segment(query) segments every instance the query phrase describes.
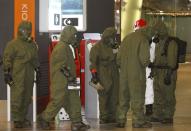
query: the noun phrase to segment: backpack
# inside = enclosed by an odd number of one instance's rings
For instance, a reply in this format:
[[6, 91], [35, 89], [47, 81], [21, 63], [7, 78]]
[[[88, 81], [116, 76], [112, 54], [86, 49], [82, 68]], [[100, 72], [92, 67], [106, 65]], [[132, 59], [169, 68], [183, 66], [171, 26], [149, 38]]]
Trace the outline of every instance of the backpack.
[[164, 48], [164, 52], [165, 53], [161, 54], [167, 56], [168, 47], [169, 43], [173, 40], [177, 43], [178, 48], [177, 59], [177, 64], [180, 63], [185, 63], [186, 52], [187, 42], [182, 40], [177, 37], [174, 37], [170, 36], [170, 38], [169, 36], [165, 42]]

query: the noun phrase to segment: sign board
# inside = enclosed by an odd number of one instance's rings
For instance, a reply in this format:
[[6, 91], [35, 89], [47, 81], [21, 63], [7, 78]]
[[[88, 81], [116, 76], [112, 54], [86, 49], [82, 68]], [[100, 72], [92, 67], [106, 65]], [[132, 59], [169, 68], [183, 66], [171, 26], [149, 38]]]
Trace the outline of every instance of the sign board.
[[40, 17], [39, 28], [40, 32], [59, 32], [67, 25], [71, 25], [76, 27], [78, 31], [86, 31], [87, 26], [86, 23], [86, 0], [48, 0], [48, 3], [47, 0], [40, 0], [39, 2]]
[[17, 35], [18, 30], [17, 32], [18, 25], [19, 25], [21, 21], [30, 21], [32, 24], [32, 35], [34, 38], [35, 34], [35, 0], [15, 0], [14, 5], [14, 37], [18, 36]]

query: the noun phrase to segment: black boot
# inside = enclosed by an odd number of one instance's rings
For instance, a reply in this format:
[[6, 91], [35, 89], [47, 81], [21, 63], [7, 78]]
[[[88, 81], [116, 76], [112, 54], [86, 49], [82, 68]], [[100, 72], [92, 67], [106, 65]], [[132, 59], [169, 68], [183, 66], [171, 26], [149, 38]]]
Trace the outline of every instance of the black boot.
[[125, 127], [125, 123], [121, 122], [117, 123], [116, 127], [120, 128], [124, 128]]
[[84, 131], [91, 128], [90, 127], [90, 126], [85, 124], [82, 122], [78, 122], [76, 123], [72, 123], [71, 126], [71, 130], [74, 131]]
[[146, 122], [142, 124], [134, 123], [132, 125], [133, 128], [151, 128], [152, 126], [153, 125], [149, 122]]
[[26, 119], [24, 119], [23, 124], [23, 128], [28, 128], [32, 127], [32, 125], [30, 121]]
[[21, 121], [14, 121], [14, 128], [23, 128], [23, 122]]
[[99, 122], [101, 124], [106, 124], [110, 123], [108, 119], [100, 119]]
[[50, 124], [50, 122], [45, 121], [40, 115], [37, 119], [37, 126], [42, 129], [45, 130], [50, 130], [51, 129]]
[[82, 125], [81, 130], [86, 130], [91, 128], [89, 124], [84, 124], [86, 123], [81, 122]]
[[156, 123], [161, 122], [161, 119], [160, 119], [156, 117], [151, 117], [149, 121], [152, 122], [158, 122]]
[[116, 119], [114, 118], [110, 118], [106, 121], [108, 121], [108, 123], [116, 123]]
[[146, 110], [145, 115], [147, 116], [151, 116], [153, 112], [152, 109], [152, 104], [148, 104], [150, 105], [146, 105]]

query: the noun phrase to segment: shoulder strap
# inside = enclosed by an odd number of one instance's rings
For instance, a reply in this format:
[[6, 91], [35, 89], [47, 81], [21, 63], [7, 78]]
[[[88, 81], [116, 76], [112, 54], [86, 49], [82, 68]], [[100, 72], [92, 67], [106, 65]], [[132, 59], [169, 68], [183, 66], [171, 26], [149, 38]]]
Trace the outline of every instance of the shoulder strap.
[[164, 51], [163, 49], [164, 52], [160, 55], [164, 56], [167, 56], [168, 47], [170, 42], [171, 41], [176, 39], [177, 38], [171, 36], [167, 38], [164, 45]]

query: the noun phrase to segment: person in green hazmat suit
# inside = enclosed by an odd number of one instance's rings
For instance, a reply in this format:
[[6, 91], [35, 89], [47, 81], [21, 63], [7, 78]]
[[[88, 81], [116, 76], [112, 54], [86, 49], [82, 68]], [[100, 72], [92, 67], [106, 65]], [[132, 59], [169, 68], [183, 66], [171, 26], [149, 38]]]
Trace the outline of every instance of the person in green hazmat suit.
[[170, 41], [167, 47], [166, 42], [169, 36], [168, 31], [166, 26], [163, 21], [159, 21], [153, 26], [152, 30], [154, 30], [152, 32], [158, 35], [159, 39], [159, 41], [157, 45], [156, 43], [155, 56], [155, 60], [151, 67], [153, 71], [154, 85], [154, 95], [153, 114], [151, 118], [152, 123], [153, 122], [161, 122], [165, 124], [172, 124], [173, 122], [173, 118], [175, 110], [176, 101], [175, 96], [176, 83], [177, 77], [177, 65], [178, 67], [177, 58], [177, 52], [178, 48], [177, 44], [174, 40]]
[[134, 26], [135, 26], [135, 32], [133, 32], [127, 35], [122, 42], [117, 56], [117, 62], [120, 68], [120, 79], [119, 98], [119, 102], [117, 114], [117, 123], [118, 121], [117, 127], [122, 128], [124, 129], [127, 118], [126, 118], [130, 103], [131, 101], [132, 117], [132, 128], [152, 127], [152, 124], [145, 119], [144, 112], [145, 95], [146, 85], [146, 75], [145, 68], [149, 65], [150, 61], [149, 59], [150, 55], [149, 50], [150, 50], [149, 43], [149, 37], [147, 33], [147, 29], [146, 22], [144, 19], [140, 19], [138, 20], [137, 20]]
[[26, 117], [29, 105], [31, 103], [32, 97], [33, 88], [34, 80], [34, 72], [39, 68], [38, 57], [38, 50], [37, 45], [33, 40], [31, 36], [32, 26], [31, 22], [27, 21], [23, 21], [19, 24], [18, 28], [18, 32], [17, 37], [9, 42], [8, 43], [5, 48], [3, 56], [3, 63], [4, 77], [6, 84], [10, 85], [11, 91], [11, 111], [12, 119], [14, 122], [14, 127], [17, 128], [29, 127], [31, 122], [27, 120]]
[[51, 129], [50, 122], [57, 114], [62, 107], [64, 107], [64, 108], [69, 115], [70, 118], [72, 122], [71, 126], [71, 130], [73, 131], [77, 131], [84, 130], [90, 128], [90, 126], [85, 124], [82, 122], [81, 111], [81, 105], [79, 93], [79, 90], [72, 90], [68, 88], [68, 86], [77, 84], [76, 83], [76, 67], [72, 50], [77, 47], [79, 43], [78, 43], [76, 35], [77, 35], [77, 31], [75, 27], [71, 26], [65, 26], [61, 34], [61, 37], [59, 42], [55, 47], [51, 55], [50, 62], [50, 66], [51, 94], [51, 98], [45, 110], [38, 116], [38, 121], [37, 119], [38, 125], [39, 127], [45, 129]]
[[101, 40], [99, 41], [91, 48], [90, 53], [90, 69], [92, 76], [91, 82], [95, 84], [95, 85], [100, 84], [101, 87], [102, 85], [102, 88], [97, 88], [97, 90], [99, 97], [99, 103], [100, 117], [99, 115], [100, 120], [100, 124], [103, 124], [116, 122], [116, 111], [118, 100], [119, 77], [119, 70], [116, 63], [116, 57], [118, 49], [118, 45], [115, 41], [116, 33], [116, 31], [114, 27], [109, 27], [104, 30], [104, 31], [102, 35]]

